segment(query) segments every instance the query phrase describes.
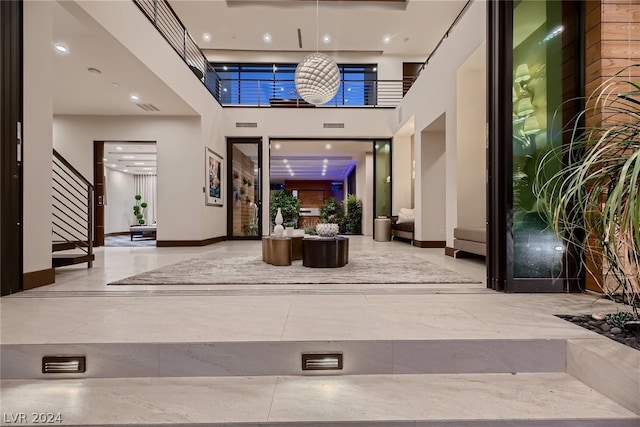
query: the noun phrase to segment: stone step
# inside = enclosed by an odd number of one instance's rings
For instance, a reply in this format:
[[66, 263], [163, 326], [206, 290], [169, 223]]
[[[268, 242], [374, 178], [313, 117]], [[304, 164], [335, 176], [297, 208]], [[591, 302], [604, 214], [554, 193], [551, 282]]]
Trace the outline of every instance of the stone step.
[[[323, 376], [201, 377], [44, 380], [3, 380], [1, 385], [3, 418], [2, 425], [42, 425], [33, 421], [34, 415], [51, 419], [51, 425], [114, 426], [222, 426], [249, 427], [267, 426], [344, 427], [348, 426], [415, 427], [498, 427], [637, 427], [640, 420], [638, 416], [565, 373], [520, 373], [516, 374], [458, 374]], [[24, 421], [14, 421], [24, 414]]]
[[[199, 342], [114, 343], [6, 344], [1, 345], [1, 374], [4, 379], [154, 377], [251, 376], [296, 375], [314, 375], [319, 371], [302, 371], [302, 353], [340, 353], [343, 357], [343, 370], [326, 371], [333, 375], [406, 374], [546, 372], [566, 372], [566, 341], [562, 339], [469, 339], [435, 340], [353, 340], [319, 341]], [[86, 356], [86, 372], [79, 374], [42, 374], [42, 357], [57, 356]]]

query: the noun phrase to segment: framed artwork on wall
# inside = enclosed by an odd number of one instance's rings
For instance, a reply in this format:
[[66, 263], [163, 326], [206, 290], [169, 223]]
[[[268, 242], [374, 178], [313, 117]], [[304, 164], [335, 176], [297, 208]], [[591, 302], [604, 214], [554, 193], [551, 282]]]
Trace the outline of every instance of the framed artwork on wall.
[[206, 178], [205, 193], [205, 201], [206, 205], [223, 206], [223, 170], [223, 158], [208, 147], [205, 147], [205, 174]]

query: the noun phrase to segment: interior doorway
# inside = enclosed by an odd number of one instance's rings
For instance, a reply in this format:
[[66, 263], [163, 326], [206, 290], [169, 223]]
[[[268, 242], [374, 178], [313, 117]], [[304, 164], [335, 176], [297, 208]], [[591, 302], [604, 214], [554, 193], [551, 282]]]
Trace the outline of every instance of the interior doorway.
[[227, 191], [227, 235], [229, 239], [242, 240], [261, 240], [262, 232], [261, 216], [262, 208], [262, 138], [227, 138]]
[[95, 222], [95, 246], [124, 246], [128, 247], [147, 246], [156, 247], [158, 219], [157, 154], [155, 141], [94, 141]]

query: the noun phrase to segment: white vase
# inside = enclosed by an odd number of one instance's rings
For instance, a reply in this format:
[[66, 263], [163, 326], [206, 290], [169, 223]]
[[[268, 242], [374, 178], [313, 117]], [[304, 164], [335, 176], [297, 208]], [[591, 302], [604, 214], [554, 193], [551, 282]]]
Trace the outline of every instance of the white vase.
[[281, 212], [281, 208], [278, 208], [277, 213], [275, 218], [275, 222], [276, 224], [274, 228], [274, 235], [279, 238], [283, 236], [284, 227], [282, 226], [283, 218]]

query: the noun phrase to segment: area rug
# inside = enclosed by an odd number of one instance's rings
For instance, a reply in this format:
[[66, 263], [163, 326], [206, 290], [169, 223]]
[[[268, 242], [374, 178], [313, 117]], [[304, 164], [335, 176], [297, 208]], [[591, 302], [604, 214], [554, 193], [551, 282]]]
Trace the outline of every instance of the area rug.
[[228, 256], [220, 254], [206, 258], [191, 259], [126, 278], [108, 285], [170, 285], [187, 284], [210, 285], [233, 284], [426, 284], [449, 283], [481, 283], [478, 281], [411, 255], [397, 255], [373, 253], [350, 253], [349, 262], [345, 267], [316, 269], [302, 266], [302, 261], [294, 261], [291, 266], [274, 266], [263, 262], [260, 256]]

